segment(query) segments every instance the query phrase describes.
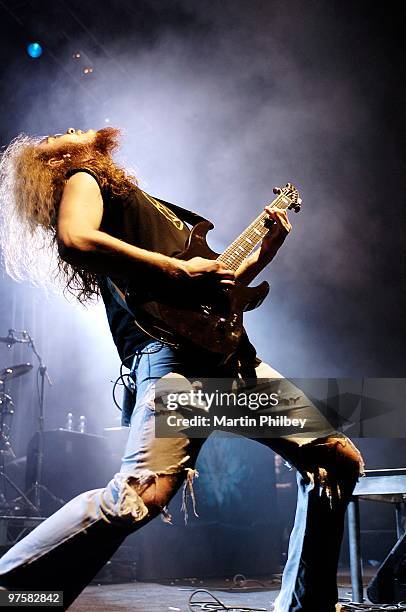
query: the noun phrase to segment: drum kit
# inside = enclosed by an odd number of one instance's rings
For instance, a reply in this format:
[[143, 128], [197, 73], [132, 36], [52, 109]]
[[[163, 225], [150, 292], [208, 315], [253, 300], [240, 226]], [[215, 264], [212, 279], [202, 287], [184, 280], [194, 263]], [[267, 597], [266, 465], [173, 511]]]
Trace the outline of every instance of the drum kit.
[[29, 363], [23, 363], [0, 369], [0, 508], [7, 511], [12, 511], [13, 507], [6, 499], [6, 484], [19, 495], [13, 501], [19, 500], [36, 516], [40, 515], [41, 493], [45, 493], [63, 504], [65, 502], [57, 498], [41, 484], [43, 451], [44, 415], [44, 388], [45, 378], [51, 384], [46, 367], [43, 363], [32, 338], [26, 331], [18, 331], [10, 329], [7, 336], [0, 336], [0, 343], [6, 344], [10, 348], [16, 343], [29, 345], [39, 362], [38, 374], [41, 378], [41, 384], [39, 388], [39, 447], [37, 455], [36, 476], [33, 487], [27, 492], [23, 492], [20, 488], [5, 472], [5, 457], [15, 458], [15, 454], [10, 441], [10, 437], [14, 408], [13, 400], [9, 392], [8, 385], [12, 380], [27, 374], [33, 369], [33, 365]]
[[[33, 366], [27, 362], [23, 364], [16, 365], [0, 370], [0, 455], [10, 455], [15, 458], [15, 455], [10, 442], [10, 434], [12, 422], [12, 418], [14, 413], [12, 397], [5, 392], [5, 388], [6, 383], [18, 377], [26, 374], [32, 370]], [[3, 338], [0, 336], [0, 342], [3, 342]]]

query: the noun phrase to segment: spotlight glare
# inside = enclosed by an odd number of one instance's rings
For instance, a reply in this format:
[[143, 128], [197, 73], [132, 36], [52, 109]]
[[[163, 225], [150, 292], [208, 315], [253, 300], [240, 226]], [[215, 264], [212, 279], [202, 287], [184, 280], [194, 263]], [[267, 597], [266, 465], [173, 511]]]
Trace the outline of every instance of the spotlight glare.
[[85, 75], [90, 74], [93, 72], [93, 68], [88, 66], [83, 69], [83, 72]]
[[74, 54], [73, 52], [72, 58], [75, 59], [80, 59], [81, 55], [80, 52], [75, 52]]
[[35, 59], [41, 56], [41, 55], [43, 51], [42, 47], [38, 42], [34, 42], [27, 45], [27, 52], [30, 57]]

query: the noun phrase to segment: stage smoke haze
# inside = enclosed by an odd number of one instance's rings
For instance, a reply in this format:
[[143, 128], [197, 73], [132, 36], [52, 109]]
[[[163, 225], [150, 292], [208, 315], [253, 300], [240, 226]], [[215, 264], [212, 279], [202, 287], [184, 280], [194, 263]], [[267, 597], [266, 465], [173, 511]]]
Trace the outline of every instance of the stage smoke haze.
[[[141, 25], [134, 10], [122, 3], [127, 26], [95, 41], [77, 23], [74, 39], [58, 48], [58, 63], [47, 70], [27, 67], [23, 74], [8, 67], [9, 86], [14, 92], [16, 120], [8, 125], [4, 139], [22, 130], [38, 134], [60, 132], [71, 126], [83, 129], [117, 126], [123, 129], [123, 148], [118, 158], [132, 169], [148, 192], [195, 210], [212, 220], [217, 225], [209, 237], [212, 248], [221, 252], [272, 197], [272, 188], [290, 181], [298, 186], [304, 202], [300, 215], [291, 214], [294, 230], [274, 262], [262, 276], [271, 282], [271, 294], [261, 309], [247, 316], [247, 326], [261, 356], [289, 376], [397, 375], [404, 365], [400, 319], [400, 231], [396, 220], [401, 202], [393, 201], [393, 216], [381, 207], [387, 184], [396, 185], [399, 170], [392, 124], [382, 113], [382, 105], [392, 73], [376, 41], [377, 22], [364, 29], [360, 14], [344, 14], [335, 3], [259, 2], [178, 3], [166, 12], [161, 2], [145, 2], [145, 19]], [[108, 421], [113, 415], [110, 399], [100, 387], [116, 376], [118, 363], [100, 305], [84, 311], [66, 306], [60, 298], [47, 303], [45, 316], [39, 298], [33, 316], [43, 318], [43, 343], [49, 320], [53, 323], [47, 343], [47, 358], [55, 379], [72, 379], [80, 406], [98, 405]], [[71, 53], [80, 49], [93, 64], [93, 73], [84, 79], [76, 69]], [[106, 29], [110, 13], [97, 10], [93, 31]], [[18, 294], [26, 300], [33, 290], [26, 285]], [[386, 338], [375, 333], [386, 319]], [[2, 328], [9, 326], [8, 313], [3, 311]], [[92, 28], [84, 8], [83, 23]], [[61, 351], [70, 356], [61, 362]], [[376, 153], [385, 150], [385, 160]], [[26, 327], [34, 323], [27, 317]]]

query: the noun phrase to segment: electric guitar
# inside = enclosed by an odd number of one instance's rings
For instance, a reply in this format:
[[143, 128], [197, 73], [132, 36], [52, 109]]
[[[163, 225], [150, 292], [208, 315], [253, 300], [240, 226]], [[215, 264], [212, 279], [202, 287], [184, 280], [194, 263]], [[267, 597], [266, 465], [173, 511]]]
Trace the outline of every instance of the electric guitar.
[[[156, 301], [150, 297], [143, 297], [139, 290], [128, 288], [124, 294], [120, 291], [120, 296], [133, 316], [138, 327], [152, 338], [175, 347], [184, 346], [190, 348], [197, 347], [214, 354], [224, 363], [235, 351], [243, 333], [243, 313], [259, 307], [269, 292], [269, 284], [265, 281], [255, 287], [248, 287], [237, 282], [233, 285], [225, 286], [207, 297], [204, 302], [186, 303], [182, 306]], [[219, 254], [211, 250], [206, 241], [207, 233], [215, 227], [210, 221], [199, 221], [192, 229], [185, 249], [177, 258], [184, 260], [188, 260], [198, 256], [203, 258], [221, 261], [230, 269], [236, 271], [242, 263], [262, 240], [270, 229], [272, 221], [264, 210], [228, 247], [223, 253]], [[288, 183], [286, 187], [273, 189], [276, 196], [270, 205], [273, 210], [284, 210], [291, 209], [298, 213], [302, 203], [295, 185]]]

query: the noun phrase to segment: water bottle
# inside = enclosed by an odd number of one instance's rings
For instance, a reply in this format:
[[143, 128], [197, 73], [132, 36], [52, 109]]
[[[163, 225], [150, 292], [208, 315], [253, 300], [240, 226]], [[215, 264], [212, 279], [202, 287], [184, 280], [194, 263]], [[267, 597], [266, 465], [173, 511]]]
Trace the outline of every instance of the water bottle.
[[70, 412], [68, 412], [66, 416], [66, 420], [65, 427], [66, 430], [73, 431], [73, 414]]
[[79, 425], [78, 429], [79, 433], [86, 433], [86, 430], [87, 420], [85, 416], [81, 415], [79, 418]]

